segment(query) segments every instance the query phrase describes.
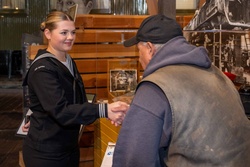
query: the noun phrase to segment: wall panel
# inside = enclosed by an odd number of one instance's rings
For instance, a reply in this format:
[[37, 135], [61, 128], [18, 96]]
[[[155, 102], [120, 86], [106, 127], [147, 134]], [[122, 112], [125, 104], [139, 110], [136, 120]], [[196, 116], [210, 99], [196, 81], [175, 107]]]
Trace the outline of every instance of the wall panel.
[[40, 33], [39, 28], [41, 23], [49, 12], [49, 0], [27, 0], [28, 4], [28, 8], [27, 10], [28, 12], [27, 16], [19, 15], [11, 15], [1, 16], [0, 19], [0, 50], [21, 50], [22, 48], [21, 39], [22, 41], [22, 34], [25, 33], [37, 35], [41, 34]]

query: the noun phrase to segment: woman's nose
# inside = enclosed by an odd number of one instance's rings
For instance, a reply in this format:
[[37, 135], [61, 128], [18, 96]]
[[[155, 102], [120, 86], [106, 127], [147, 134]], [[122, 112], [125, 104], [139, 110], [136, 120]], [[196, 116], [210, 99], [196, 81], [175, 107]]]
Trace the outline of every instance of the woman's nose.
[[74, 39], [75, 38], [75, 34], [73, 33], [69, 33], [68, 35], [68, 39]]

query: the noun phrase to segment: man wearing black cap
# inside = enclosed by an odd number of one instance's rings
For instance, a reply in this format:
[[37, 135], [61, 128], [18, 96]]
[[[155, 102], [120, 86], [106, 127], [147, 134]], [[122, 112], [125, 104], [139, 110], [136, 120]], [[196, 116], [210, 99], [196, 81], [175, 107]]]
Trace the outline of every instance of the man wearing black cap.
[[139, 60], [144, 70], [143, 79], [139, 84], [129, 110], [122, 125], [115, 149], [113, 160], [113, 167], [151, 167], [170, 166], [168, 167], [211, 166], [244, 167], [250, 165], [250, 123], [245, 114], [238, 92], [232, 82], [217, 68], [212, 64], [208, 57], [208, 53], [204, 47], [197, 47], [188, 43], [183, 36], [181, 28], [176, 21], [162, 15], [155, 15], [147, 18], [143, 21], [135, 37], [124, 42], [125, 47], [137, 45], [139, 52]]

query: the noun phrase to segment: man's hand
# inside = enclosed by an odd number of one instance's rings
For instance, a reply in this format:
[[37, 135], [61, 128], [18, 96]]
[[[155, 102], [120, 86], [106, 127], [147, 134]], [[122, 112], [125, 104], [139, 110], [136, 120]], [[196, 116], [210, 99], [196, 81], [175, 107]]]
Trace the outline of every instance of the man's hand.
[[111, 123], [115, 125], [116, 126], [117, 126], [121, 125], [125, 117], [125, 115], [128, 109], [129, 109], [129, 105], [127, 103], [119, 101], [109, 104], [108, 105], [108, 117], [111, 121]]

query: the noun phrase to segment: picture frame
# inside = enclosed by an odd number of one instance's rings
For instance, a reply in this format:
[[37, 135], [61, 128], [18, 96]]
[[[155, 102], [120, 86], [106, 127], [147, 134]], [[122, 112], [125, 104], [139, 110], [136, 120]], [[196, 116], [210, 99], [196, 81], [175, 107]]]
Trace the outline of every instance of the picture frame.
[[137, 70], [135, 69], [114, 69], [110, 70], [110, 92], [134, 92], [136, 88], [137, 84]]
[[67, 12], [68, 11], [70, 7], [77, 4], [78, 6], [77, 14], [108, 14], [112, 12], [111, 8], [111, 1], [109, 0], [85, 0], [87, 1], [81, 0], [50, 0], [50, 11], [58, 10]]
[[176, 2], [176, 14], [179, 15], [192, 15], [194, 14], [196, 9], [197, 9], [197, 2], [199, 1], [195, 0], [179, 0], [177, 1]]
[[106, 0], [93, 0], [93, 7], [91, 11], [90, 10], [90, 14], [111, 14], [112, 12], [112, 2], [114, 1]]

